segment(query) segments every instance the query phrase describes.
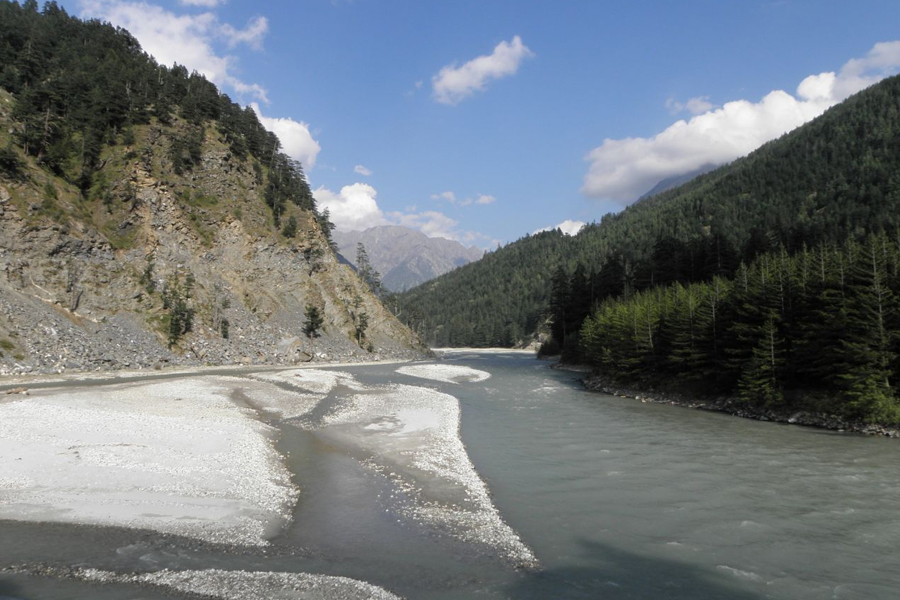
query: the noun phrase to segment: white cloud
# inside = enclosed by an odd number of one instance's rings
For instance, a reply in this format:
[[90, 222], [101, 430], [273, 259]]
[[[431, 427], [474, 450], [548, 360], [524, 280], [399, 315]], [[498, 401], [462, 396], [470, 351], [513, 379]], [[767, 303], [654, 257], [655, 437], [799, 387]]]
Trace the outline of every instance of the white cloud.
[[312, 193], [320, 210], [328, 209], [330, 218], [339, 231], [364, 230], [371, 227], [386, 225], [397, 225], [418, 230], [430, 237], [439, 237], [470, 244], [476, 242], [490, 240], [486, 235], [475, 232], [458, 229], [459, 222], [441, 212], [428, 210], [416, 213], [416, 206], [408, 206], [405, 212], [396, 211], [385, 214], [377, 205], [377, 191], [370, 185], [363, 183], [356, 183], [343, 187], [338, 194], [321, 186]]
[[[876, 44], [865, 58], [849, 60], [838, 73], [827, 72], [805, 78], [799, 85], [795, 96], [780, 90], [772, 91], [758, 102], [738, 100], [686, 120], [680, 120], [652, 138], [605, 139], [602, 145], [592, 150], [585, 159], [591, 163], [580, 191], [588, 196], [630, 203], [665, 178], [689, 172], [709, 164], [723, 164], [751, 152], [763, 144], [822, 114], [825, 110], [864, 88], [900, 70], [900, 41]], [[698, 97], [697, 109], [706, 100]]]
[[265, 17], [257, 16], [250, 20], [245, 29], [236, 29], [229, 24], [222, 24], [220, 30], [222, 36], [226, 38], [229, 47], [233, 47], [241, 43], [245, 43], [251, 47], [258, 50], [262, 48], [262, 41], [268, 31], [268, 21]]
[[[177, 63], [202, 74], [215, 84], [227, 87], [241, 94], [249, 95], [263, 102], [268, 102], [266, 91], [260, 84], [244, 82], [235, 75], [235, 57], [218, 54], [214, 48], [216, 41], [222, 39], [230, 47], [243, 42], [254, 48], [260, 48], [268, 26], [265, 18], [259, 17], [253, 19], [245, 29], [237, 29], [229, 24], [220, 22], [217, 16], [210, 12], [192, 15], [178, 15], [159, 6], [139, 1], [113, 0], [79, 0], [83, 15], [106, 20], [131, 32], [138, 40], [143, 48], [159, 62], [170, 66]], [[215, 6], [214, 0], [188, 0], [188, 4], [207, 7]]]
[[886, 77], [897, 73], [900, 62], [900, 41], [878, 43], [862, 58], [849, 60], [842, 68], [834, 84], [833, 94], [840, 101], [862, 89], [875, 83]]
[[250, 104], [261, 123], [266, 129], [276, 134], [282, 145], [282, 149], [287, 155], [301, 163], [305, 169], [311, 169], [315, 164], [317, 156], [321, 149], [319, 144], [311, 135], [308, 124], [304, 122], [298, 122], [290, 118], [275, 118], [265, 117], [256, 102]]
[[709, 96], [692, 97], [685, 103], [678, 102], [673, 98], [669, 98], [666, 102], [666, 107], [670, 110], [671, 114], [677, 114], [686, 110], [693, 115], [701, 114], [710, 111], [716, 106], [709, 102]]
[[475, 198], [469, 197], [459, 200], [453, 191], [446, 191], [439, 194], [433, 194], [429, 197], [434, 200], [441, 200], [446, 201], [452, 204], [457, 204], [464, 207], [474, 204], [483, 205], [490, 204], [496, 201], [495, 197], [490, 195], [478, 194]]
[[459, 223], [455, 220], [437, 211], [425, 211], [420, 213], [410, 214], [395, 212], [389, 215], [393, 220], [395, 224], [419, 230], [429, 237], [439, 237], [459, 241], [462, 235], [456, 229]]
[[354, 168], [354, 172], [367, 177], [372, 175], [373, 173], [371, 170], [362, 165], [356, 165]]
[[221, 4], [225, 4], [225, 0], [179, 0], [180, 4], [190, 6], [196, 6], [210, 8], [214, 7]]
[[536, 234], [541, 232], [559, 229], [564, 235], [574, 236], [587, 224], [583, 222], [571, 220], [566, 220], [552, 227], [547, 227], [536, 230], [533, 234]]
[[515, 74], [524, 59], [534, 56], [533, 52], [525, 46], [519, 36], [515, 36], [511, 42], [503, 41], [495, 47], [492, 54], [479, 56], [460, 66], [452, 65], [445, 66], [432, 79], [433, 94], [436, 101], [445, 104], [454, 105], [478, 91], [483, 90], [489, 81]]
[[312, 193], [320, 210], [328, 209], [330, 218], [337, 228], [342, 231], [364, 230], [371, 227], [390, 224], [377, 204], [377, 192], [372, 186], [362, 183], [356, 183], [342, 187], [339, 195], [321, 186]]
[[439, 194], [432, 194], [430, 199], [439, 200], [444, 200], [452, 204], [456, 203], [456, 196], [454, 192], [450, 191], [446, 191]]

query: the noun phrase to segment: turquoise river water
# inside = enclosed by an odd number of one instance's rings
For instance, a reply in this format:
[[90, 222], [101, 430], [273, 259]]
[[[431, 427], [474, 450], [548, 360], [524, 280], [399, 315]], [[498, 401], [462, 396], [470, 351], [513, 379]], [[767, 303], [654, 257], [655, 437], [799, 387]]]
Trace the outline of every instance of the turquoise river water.
[[[436, 362], [472, 367], [492, 374], [485, 382], [457, 384], [425, 382], [395, 373], [397, 365], [343, 367], [364, 384], [402, 383], [434, 388], [458, 398], [461, 409], [461, 439], [503, 518], [532, 550], [541, 564], [538, 570], [519, 569], [415, 522], [399, 518], [390, 506], [398, 492], [388, 480], [311, 432], [284, 426], [278, 444], [302, 491], [292, 525], [264, 550], [221, 550], [144, 531], [82, 526], [0, 521], [0, 566], [21, 565], [79, 566], [126, 572], [168, 569], [218, 569], [260, 571], [297, 571], [347, 576], [374, 584], [409, 599], [763, 599], [891, 599], [900, 597], [900, 442], [755, 421], [586, 392], [577, 374], [553, 370], [527, 354], [456, 353]], [[181, 598], [158, 590], [0, 572], [0, 596], [29, 600], [80, 598], [146, 600]]]

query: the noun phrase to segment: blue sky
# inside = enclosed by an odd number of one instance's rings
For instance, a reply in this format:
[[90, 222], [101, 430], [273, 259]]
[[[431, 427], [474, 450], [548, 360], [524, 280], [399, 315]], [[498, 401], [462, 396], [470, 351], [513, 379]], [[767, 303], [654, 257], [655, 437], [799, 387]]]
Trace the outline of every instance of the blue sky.
[[661, 179], [712, 162], [726, 162], [799, 125], [855, 91], [900, 69], [900, 2], [893, 0], [828, 1], [824, 0], [737, 1], [709, 0], [605, 2], [584, 0], [529, 1], [453, 0], [315, 0], [252, 2], [237, 0], [66, 0], [59, 3], [74, 15], [103, 18], [132, 31], [147, 51], [163, 62], [175, 61], [202, 72], [239, 103], [255, 104], [263, 122], [281, 137], [287, 152], [302, 160], [320, 206], [329, 207], [340, 229], [395, 223], [486, 248], [565, 221], [588, 222], [622, 208]]

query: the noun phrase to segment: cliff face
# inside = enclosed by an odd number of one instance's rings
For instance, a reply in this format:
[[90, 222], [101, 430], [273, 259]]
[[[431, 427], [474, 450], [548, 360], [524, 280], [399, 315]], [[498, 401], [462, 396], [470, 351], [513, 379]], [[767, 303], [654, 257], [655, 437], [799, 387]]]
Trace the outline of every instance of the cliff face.
[[[134, 140], [105, 149], [92, 191], [84, 194], [19, 153], [22, 168], [18, 175], [0, 174], [0, 374], [125, 367], [137, 368], [165, 364], [293, 363], [311, 360], [366, 360], [389, 357], [414, 357], [427, 351], [409, 330], [390, 314], [346, 265], [338, 264], [312, 213], [290, 205], [281, 222], [296, 219], [296, 234], [291, 238], [273, 227], [271, 212], [264, 201], [263, 170], [253, 159], [239, 160], [231, 155], [214, 126], [204, 131], [201, 152], [190, 171], [175, 172], [171, 153], [172, 136], [178, 134], [179, 123], [168, 128], [154, 124], [134, 128]], [[317, 307], [324, 321], [318, 337], [309, 337], [303, 332], [307, 306]], [[171, 322], [191, 312], [189, 331], [182, 332]], [[1, 139], [12, 128], [0, 110]]]

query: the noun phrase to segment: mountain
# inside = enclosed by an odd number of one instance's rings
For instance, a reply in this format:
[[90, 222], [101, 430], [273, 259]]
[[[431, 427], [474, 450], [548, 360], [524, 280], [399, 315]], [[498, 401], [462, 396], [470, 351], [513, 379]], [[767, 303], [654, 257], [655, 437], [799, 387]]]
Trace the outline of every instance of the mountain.
[[641, 196], [637, 201], [638, 202], [658, 194], [680, 186], [690, 181], [699, 176], [716, 169], [719, 165], [707, 164], [689, 172], [662, 179], [650, 190]]
[[475, 247], [466, 247], [455, 241], [437, 237], [429, 237], [416, 230], [399, 226], [379, 226], [360, 231], [334, 232], [333, 237], [342, 255], [349, 261], [355, 264], [358, 244], [363, 244], [373, 267], [382, 274], [382, 285], [390, 291], [401, 292], [482, 257], [485, 252]]
[[862, 239], [868, 232], [897, 232], [900, 198], [900, 77], [891, 77], [859, 93], [814, 120], [730, 164], [697, 177], [679, 187], [658, 193], [588, 226], [572, 238], [551, 231], [524, 238], [486, 255], [483, 259], [406, 292], [400, 299], [405, 320], [433, 345], [495, 345], [528, 339], [548, 317], [554, 273], [571, 276], [579, 267], [589, 295], [582, 316], [601, 298], [674, 282], [706, 281], [717, 275], [732, 276], [742, 261], [748, 263], [762, 253], [783, 248], [789, 255], [825, 244], [841, 244], [849, 238]]
[[0, 2], [0, 374], [127, 367], [142, 368], [167, 364], [289, 363], [319, 359], [366, 360], [376, 356], [420, 356], [425, 350], [412, 333], [381, 305], [350, 267], [340, 264], [328, 243], [332, 225], [316, 208], [301, 166], [282, 154], [277, 138], [262, 127], [251, 109], [238, 106], [198, 74], [156, 64], [126, 31], [95, 21], [80, 22], [49, 2], [40, 14], [28, 3]]

